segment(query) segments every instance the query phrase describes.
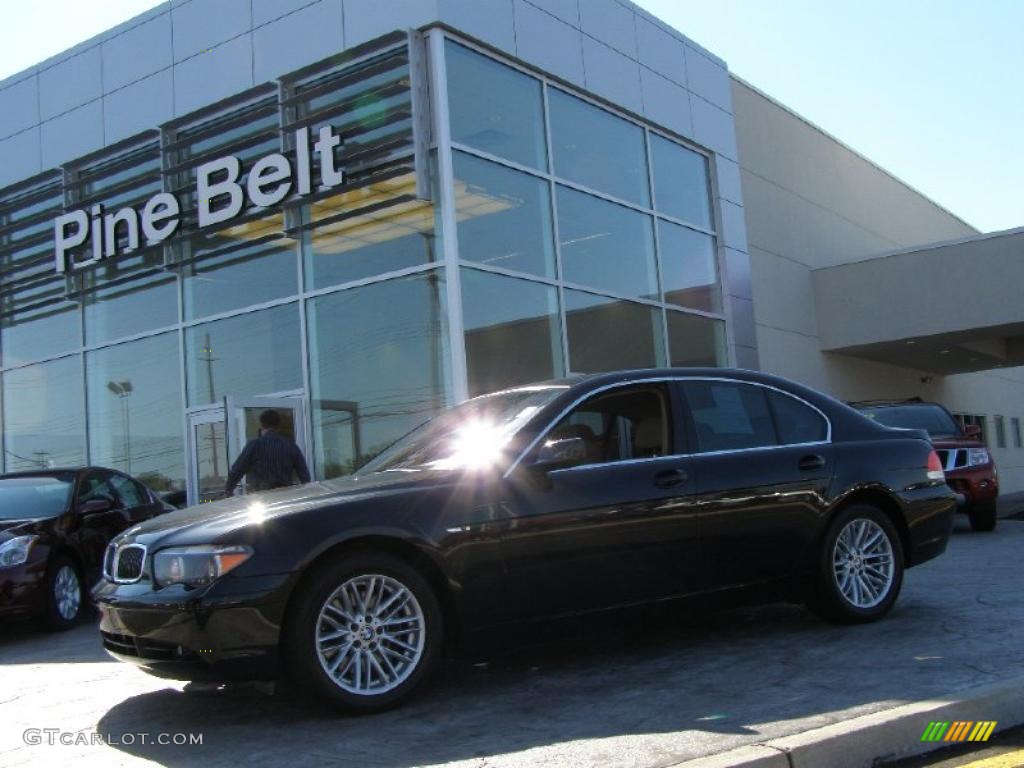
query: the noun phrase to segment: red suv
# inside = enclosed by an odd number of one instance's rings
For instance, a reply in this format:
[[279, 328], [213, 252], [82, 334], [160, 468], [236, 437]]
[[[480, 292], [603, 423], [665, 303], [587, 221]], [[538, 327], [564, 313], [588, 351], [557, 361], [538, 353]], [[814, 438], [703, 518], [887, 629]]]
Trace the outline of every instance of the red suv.
[[996, 467], [989, 451], [981, 439], [981, 429], [976, 425], [963, 426], [943, 406], [918, 399], [903, 401], [877, 401], [854, 403], [855, 407], [867, 416], [886, 426], [926, 430], [943, 465], [947, 483], [957, 493], [958, 511], [968, 514], [974, 531], [992, 531], [997, 524], [996, 503], [998, 495], [998, 481]]

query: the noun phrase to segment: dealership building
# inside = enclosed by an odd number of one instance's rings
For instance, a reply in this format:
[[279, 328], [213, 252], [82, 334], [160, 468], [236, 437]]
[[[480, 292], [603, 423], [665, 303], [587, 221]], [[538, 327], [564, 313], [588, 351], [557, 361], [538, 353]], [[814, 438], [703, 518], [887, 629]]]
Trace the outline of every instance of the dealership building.
[[4, 471], [89, 463], [127, 470], [163, 490], [186, 490], [191, 502], [222, 492], [228, 467], [267, 406], [279, 408], [319, 479], [351, 472], [377, 450], [447, 405], [484, 392], [570, 373], [668, 365], [752, 367], [800, 380], [846, 400], [922, 395], [983, 426], [1006, 492], [1024, 490], [1024, 313], [1017, 288], [1024, 283], [1024, 232], [982, 233], [729, 72], [725, 61], [625, 0], [172, 0], [0, 83], [0, 380]]

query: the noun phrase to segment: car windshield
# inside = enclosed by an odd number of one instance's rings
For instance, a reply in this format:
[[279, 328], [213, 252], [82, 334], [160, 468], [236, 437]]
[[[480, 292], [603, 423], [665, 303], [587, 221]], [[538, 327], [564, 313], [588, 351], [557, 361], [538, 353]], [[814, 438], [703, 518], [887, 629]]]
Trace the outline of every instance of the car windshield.
[[0, 477], [0, 520], [16, 520], [54, 517], [65, 511], [68, 507], [73, 486], [73, 475], [62, 475], [60, 476]]
[[397, 470], [485, 468], [499, 463], [510, 439], [539, 410], [565, 390], [566, 386], [546, 386], [513, 390], [477, 397], [445, 412], [424, 424], [393, 444], [365, 466], [361, 473]]
[[864, 414], [884, 425], [892, 427], [926, 430], [931, 437], [946, 436], [957, 436], [961, 434], [961, 429], [949, 413], [939, 406], [931, 404], [915, 404], [911, 405], [877, 406], [865, 407], [861, 409]]

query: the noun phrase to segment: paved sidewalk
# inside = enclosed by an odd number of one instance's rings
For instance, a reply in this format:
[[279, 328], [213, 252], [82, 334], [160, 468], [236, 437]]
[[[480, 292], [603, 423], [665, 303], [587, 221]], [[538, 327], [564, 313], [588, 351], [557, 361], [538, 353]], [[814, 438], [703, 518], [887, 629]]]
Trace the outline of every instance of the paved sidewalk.
[[[320, 711], [298, 697], [269, 696], [247, 688], [195, 694], [105, 659], [92, 626], [58, 636], [37, 635], [22, 627], [0, 629], [0, 766], [57, 765], [93, 766], [144, 765], [146, 760], [167, 766], [384, 766], [388, 768], [438, 764], [469, 766], [661, 766], [793, 734], [904, 704], [1024, 675], [1024, 591], [1020, 587], [1020, 565], [1024, 544], [1024, 522], [1004, 520], [993, 534], [973, 534], [961, 519], [947, 555], [909, 572], [898, 608], [886, 621], [863, 627], [837, 628], [822, 623], [798, 606], [779, 606], [734, 610], [708, 617], [626, 618], [587, 627], [589, 633], [510, 652], [486, 666], [456, 665], [446, 670], [439, 685], [401, 710], [373, 717], [351, 718]], [[203, 746], [163, 746], [136, 742], [112, 746], [23, 744], [26, 728], [59, 728], [88, 734], [95, 730], [121, 741], [140, 733], [202, 733]], [[926, 723], [906, 736], [916, 742]], [[984, 713], [969, 713], [964, 719], [983, 719]]]

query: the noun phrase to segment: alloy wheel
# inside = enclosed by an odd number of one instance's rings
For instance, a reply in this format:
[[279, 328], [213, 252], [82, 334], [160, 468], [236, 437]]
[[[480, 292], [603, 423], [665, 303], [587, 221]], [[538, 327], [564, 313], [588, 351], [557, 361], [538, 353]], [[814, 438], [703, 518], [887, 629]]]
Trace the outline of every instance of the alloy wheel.
[[886, 531], [875, 521], [867, 518], [854, 518], [844, 526], [837, 537], [833, 551], [832, 563], [835, 583], [843, 598], [851, 605], [857, 608], [866, 609], [876, 607], [888, 596], [893, 584], [895, 572], [895, 562], [892, 544]]
[[65, 564], [60, 567], [55, 576], [53, 590], [55, 604], [60, 617], [66, 621], [72, 621], [78, 614], [81, 602], [81, 588], [78, 576], [73, 567]]
[[395, 578], [378, 574], [354, 576], [340, 585], [326, 600], [318, 615], [315, 640], [319, 662], [330, 679], [343, 690], [358, 695], [372, 695], [384, 693], [398, 687], [412, 675], [422, 660], [426, 636], [426, 624], [422, 608], [411, 590]]

